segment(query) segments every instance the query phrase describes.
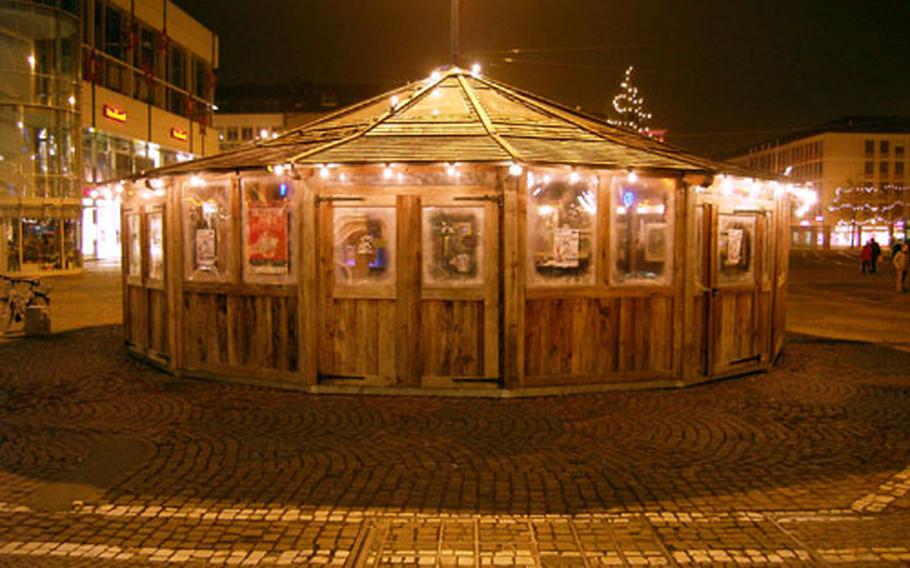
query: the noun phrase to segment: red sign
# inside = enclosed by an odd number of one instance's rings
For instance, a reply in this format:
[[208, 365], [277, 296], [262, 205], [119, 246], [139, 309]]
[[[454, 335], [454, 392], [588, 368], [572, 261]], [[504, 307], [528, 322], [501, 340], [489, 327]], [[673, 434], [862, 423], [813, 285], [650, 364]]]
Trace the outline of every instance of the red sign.
[[107, 118], [120, 123], [125, 123], [127, 119], [127, 112], [110, 105], [105, 104], [103, 107], [103, 115]]
[[170, 136], [175, 139], [182, 141], [188, 141], [188, 135], [187, 131], [174, 127], [170, 128]]

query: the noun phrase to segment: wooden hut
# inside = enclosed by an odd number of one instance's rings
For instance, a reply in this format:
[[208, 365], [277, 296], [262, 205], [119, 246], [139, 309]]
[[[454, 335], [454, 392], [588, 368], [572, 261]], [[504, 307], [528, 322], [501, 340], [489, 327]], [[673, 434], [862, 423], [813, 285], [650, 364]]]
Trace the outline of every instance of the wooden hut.
[[315, 391], [450, 392], [507, 396], [624, 387], [677, 386], [769, 368], [782, 348], [787, 267], [788, 187], [681, 151], [484, 77], [453, 68], [269, 139], [255, 142], [223, 154], [160, 168], [127, 185], [122, 193], [124, 332], [129, 351], [175, 374], [287, 386]]

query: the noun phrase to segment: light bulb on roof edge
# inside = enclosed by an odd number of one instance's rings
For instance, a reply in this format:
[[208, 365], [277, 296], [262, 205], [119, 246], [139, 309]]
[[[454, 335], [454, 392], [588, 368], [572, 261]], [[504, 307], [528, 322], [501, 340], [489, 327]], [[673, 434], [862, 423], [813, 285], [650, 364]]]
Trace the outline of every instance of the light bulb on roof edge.
[[447, 164], [446, 167], [446, 172], [450, 177], [454, 177], [455, 176], [457, 172], [456, 167], [452, 164]]
[[634, 170], [630, 170], [627, 175], [627, 178], [628, 182], [633, 183], [637, 182], [638, 178], [637, 174]]
[[384, 179], [390, 179], [392, 176], [392, 170], [390, 166], [386, 165], [383, 170], [383, 174], [382, 174]]
[[523, 170], [521, 165], [516, 163], [512, 163], [509, 167], [509, 174], [513, 176], [520, 176]]
[[473, 63], [471, 67], [471, 74], [476, 77], [480, 75], [481, 71], [481, 67], [479, 63]]
[[397, 108], [397, 107], [399, 103], [399, 99], [397, 95], [392, 95], [390, 99], [390, 104], [393, 109]]
[[438, 70], [434, 70], [430, 75], [430, 79], [433, 81], [437, 81], [441, 78], [441, 74]]
[[580, 176], [578, 172], [574, 171], [572, 171], [569, 176], [569, 182], [572, 184], [576, 184], [579, 180]]
[[327, 179], [329, 176], [329, 170], [326, 166], [322, 165], [319, 169], [319, 174], [322, 179]]

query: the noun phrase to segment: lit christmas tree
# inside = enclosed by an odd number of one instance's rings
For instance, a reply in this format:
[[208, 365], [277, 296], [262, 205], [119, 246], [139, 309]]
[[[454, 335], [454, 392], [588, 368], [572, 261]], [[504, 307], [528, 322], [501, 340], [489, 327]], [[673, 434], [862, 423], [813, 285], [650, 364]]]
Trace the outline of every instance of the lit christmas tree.
[[643, 132], [649, 129], [649, 122], [652, 118], [652, 114], [644, 110], [644, 99], [638, 94], [638, 88], [633, 84], [632, 75], [635, 66], [629, 66], [625, 72], [624, 78], [620, 85], [623, 90], [613, 98], [613, 107], [619, 119], [609, 119], [608, 121], [611, 125], [618, 126], [634, 130], [638, 132]]

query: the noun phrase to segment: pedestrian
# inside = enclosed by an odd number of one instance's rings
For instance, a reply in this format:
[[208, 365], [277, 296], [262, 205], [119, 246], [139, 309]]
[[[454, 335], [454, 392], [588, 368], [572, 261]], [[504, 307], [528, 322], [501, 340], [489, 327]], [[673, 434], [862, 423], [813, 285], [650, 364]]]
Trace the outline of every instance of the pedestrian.
[[866, 274], [871, 268], [872, 256], [872, 250], [871, 241], [865, 244], [861, 250], [860, 261], [861, 259], [861, 266], [862, 274]]
[[873, 237], [870, 242], [872, 250], [871, 251], [871, 268], [870, 273], [877, 273], [877, 264], [878, 260], [882, 253], [881, 247], [874, 237]]
[[905, 287], [908, 267], [908, 248], [908, 244], [904, 243], [899, 251], [894, 256], [892, 260], [896, 273], [896, 291], [902, 293], [906, 291]]

